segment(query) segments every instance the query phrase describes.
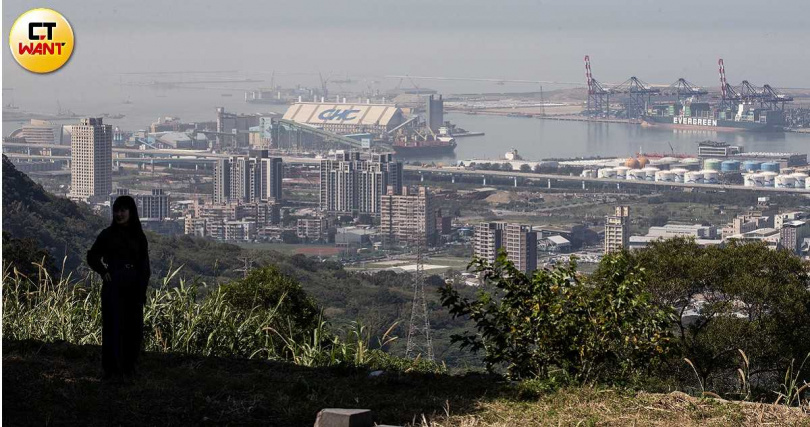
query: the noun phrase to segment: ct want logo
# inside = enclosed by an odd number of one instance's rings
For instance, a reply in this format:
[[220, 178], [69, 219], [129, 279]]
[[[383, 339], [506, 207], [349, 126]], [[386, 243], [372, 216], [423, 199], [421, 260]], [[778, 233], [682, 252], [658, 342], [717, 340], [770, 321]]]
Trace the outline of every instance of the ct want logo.
[[50, 9], [39, 8], [27, 11], [17, 18], [12, 26], [9, 38], [9, 43], [12, 54], [17, 62], [26, 70], [36, 73], [48, 73], [58, 70], [70, 59], [74, 46], [74, 36], [72, 28], [65, 18], [59, 13]]

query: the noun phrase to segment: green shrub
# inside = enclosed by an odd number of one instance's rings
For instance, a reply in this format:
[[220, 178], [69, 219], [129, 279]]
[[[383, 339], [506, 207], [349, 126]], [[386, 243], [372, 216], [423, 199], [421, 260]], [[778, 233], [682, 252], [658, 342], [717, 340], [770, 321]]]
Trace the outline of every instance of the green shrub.
[[586, 285], [578, 279], [574, 261], [566, 267], [558, 267], [553, 270], [538, 270], [531, 277], [516, 269], [502, 251], [493, 265], [477, 259], [471, 265], [487, 282], [486, 289], [481, 290], [474, 301], [464, 298], [450, 284], [440, 289], [442, 303], [455, 316], [467, 316], [475, 322], [478, 334], [455, 335], [452, 340], [475, 351], [484, 350], [488, 370], [503, 365], [508, 375], [515, 379], [548, 378], [560, 371], [568, 378], [575, 381], [620, 380], [646, 370], [668, 352], [670, 337], [667, 328], [669, 313], [653, 305], [643, 290], [643, 272], [636, 268], [626, 268], [627, 260], [622, 256], [607, 257], [607, 262], [617, 265], [617, 274]]
[[319, 310], [316, 304], [304, 291], [298, 281], [281, 273], [274, 265], [250, 271], [247, 277], [220, 286], [223, 300], [234, 309], [241, 312], [247, 312], [253, 310], [260, 312], [274, 311], [276, 318], [281, 320], [285, 324], [275, 327], [279, 329], [287, 329], [291, 336], [297, 337], [310, 331], [317, 326]]

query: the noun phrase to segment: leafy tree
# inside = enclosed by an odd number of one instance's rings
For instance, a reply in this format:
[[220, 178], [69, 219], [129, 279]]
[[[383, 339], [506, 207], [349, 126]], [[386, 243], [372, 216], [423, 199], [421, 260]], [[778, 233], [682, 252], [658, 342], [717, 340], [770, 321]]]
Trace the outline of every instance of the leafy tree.
[[[738, 349], [743, 350], [750, 362], [749, 370], [752, 381], [764, 387], [774, 387], [777, 374], [782, 374], [792, 359], [803, 360], [810, 350], [810, 283], [807, 264], [790, 252], [783, 250], [775, 251], [760, 243], [731, 243], [724, 247], [701, 247], [692, 239], [678, 238], [653, 242], [647, 249], [623, 254], [629, 261], [627, 268], [643, 268], [647, 274], [646, 287], [657, 304], [677, 308], [673, 323], [679, 356], [673, 363], [682, 364], [682, 356], [691, 360], [704, 385], [720, 392], [728, 391], [736, 386], [740, 356]], [[617, 273], [615, 265], [602, 263], [592, 277], [601, 279]]]
[[491, 370], [498, 366], [505, 366], [507, 374], [513, 378], [547, 377], [555, 369], [561, 370], [571, 378], [579, 381], [618, 380], [643, 371], [667, 353], [670, 337], [667, 329], [668, 311], [655, 306], [643, 290], [643, 271], [629, 266], [626, 255], [608, 256], [605, 262], [615, 266], [615, 274], [586, 285], [578, 279], [575, 263], [549, 270], [538, 270], [531, 277], [516, 269], [502, 250], [494, 264], [476, 259], [471, 265], [492, 287], [492, 291], [482, 290], [475, 300], [464, 298], [450, 284], [440, 289], [441, 302], [455, 316], [467, 316], [475, 322], [478, 334], [455, 335], [452, 340], [475, 351], [484, 350], [486, 367]]
[[525, 163], [520, 166], [520, 171], [523, 172], [527, 173], [532, 171], [532, 169], [530, 165]]
[[296, 244], [301, 243], [301, 241], [294, 230], [284, 230], [281, 234], [281, 238], [283, 242], [283, 243], [290, 244]]
[[512, 171], [513, 169], [513, 168], [512, 164], [507, 162], [500, 165], [500, 169], [504, 171]]

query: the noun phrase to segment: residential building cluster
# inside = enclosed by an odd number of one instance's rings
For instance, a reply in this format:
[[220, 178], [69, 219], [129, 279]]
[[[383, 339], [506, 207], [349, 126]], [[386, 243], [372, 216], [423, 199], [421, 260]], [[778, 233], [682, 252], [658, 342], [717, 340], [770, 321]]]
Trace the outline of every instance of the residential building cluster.
[[531, 226], [504, 222], [484, 222], [475, 226], [474, 237], [474, 257], [494, 263], [500, 251], [504, 250], [509, 261], [513, 262], [516, 268], [526, 273], [530, 273], [537, 269], [537, 232], [532, 230]]

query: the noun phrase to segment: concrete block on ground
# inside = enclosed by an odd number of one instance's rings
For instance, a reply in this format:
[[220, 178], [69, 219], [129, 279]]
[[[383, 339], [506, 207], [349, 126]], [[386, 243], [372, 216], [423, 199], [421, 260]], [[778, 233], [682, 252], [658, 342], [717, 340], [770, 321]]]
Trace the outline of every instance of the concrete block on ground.
[[314, 427], [374, 427], [371, 410], [365, 409], [353, 409], [331, 408], [322, 409], [318, 414]]

